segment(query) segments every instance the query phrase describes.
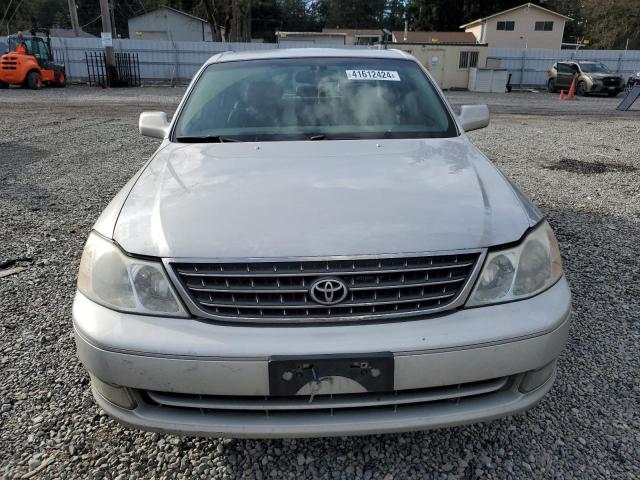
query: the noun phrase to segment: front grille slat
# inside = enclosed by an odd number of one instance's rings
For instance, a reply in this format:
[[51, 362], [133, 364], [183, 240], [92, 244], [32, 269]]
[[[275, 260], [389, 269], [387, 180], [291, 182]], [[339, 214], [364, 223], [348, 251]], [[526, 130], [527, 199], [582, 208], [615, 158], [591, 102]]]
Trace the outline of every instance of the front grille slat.
[[261, 271], [253, 272], [232, 272], [210, 271], [188, 271], [181, 269], [177, 270], [180, 275], [198, 277], [270, 277], [325, 276], [330, 272], [336, 275], [371, 275], [383, 273], [391, 273], [414, 272], [458, 268], [463, 268], [472, 266], [474, 262], [465, 262], [463, 263], [456, 263], [441, 265], [436, 265], [427, 267], [392, 269], [378, 269], [359, 271], [338, 270], [332, 271], [303, 271], [294, 273], [292, 272], [265, 272]]
[[436, 280], [421, 282], [406, 282], [395, 284], [378, 283], [374, 285], [366, 285], [351, 287], [350, 290], [354, 291], [388, 289], [396, 289], [420, 287], [435, 285], [442, 285], [463, 282], [466, 278], [466, 276], [459, 276], [440, 280]]
[[[341, 257], [327, 260], [261, 260], [196, 261], [188, 262], [183, 260], [169, 261], [168, 265], [194, 315], [228, 321], [285, 322], [363, 320], [423, 314], [453, 308], [477, 268], [481, 252], [465, 252], [438, 255], [421, 255], [346, 259]], [[338, 280], [346, 286], [347, 294], [337, 303], [324, 304], [311, 294], [310, 290], [318, 281], [328, 279]]]
[[[436, 300], [448, 298], [456, 294], [454, 292], [446, 294], [416, 297], [407, 299], [401, 298], [385, 301], [358, 302], [337, 304], [336, 307], [354, 307], [411, 303], [416, 303], [426, 300]], [[241, 308], [259, 308], [272, 307], [282, 309], [319, 308], [329, 308], [325, 305], [304, 303], [298, 304], [286, 304], [281, 300], [280, 302], [253, 304], [243, 304]], [[213, 307], [237, 307], [237, 302], [225, 303], [215, 303], [200, 301], [202, 305]]]
[[316, 395], [311, 402], [308, 395], [302, 395], [281, 397], [275, 396], [230, 396], [185, 394], [150, 391], [145, 391], [146, 396], [155, 404], [167, 407], [187, 408], [223, 411], [276, 411], [287, 412], [338, 409], [352, 409], [390, 406], [397, 407], [449, 400], [454, 400], [496, 392], [506, 388], [509, 376], [494, 379], [462, 384], [412, 390], [371, 393]]
[[[351, 282], [350, 291], [360, 291], [390, 289], [397, 289], [450, 284], [462, 282], [466, 279], [466, 276], [457, 276], [444, 279], [439, 279], [421, 282], [387, 283], [381, 283], [378, 278], [374, 284], [365, 284], [356, 286], [355, 282]], [[229, 286], [222, 288], [218, 287], [198, 286], [188, 284], [189, 290], [199, 292], [209, 292], [220, 293], [229, 292], [253, 294], [256, 293], [304, 293], [309, 289], [305, 288], [290, 289], [292, 288], [263, 288], [259, 287], [243, 288], [236, 288]]]
[[229, 288], [220, 288], [198, 287], [188, 285], [189, 290], [199, 292], [205, 292], [222, 293], [229, 292], [251, 294], [272, 293], [276, 294], [285, 293], [304, 293], [308, 290], [305, 288], [296, 289], [276, 288], [272, 289], [266, 288], [252, 288], [246, 289], [227, 287]]

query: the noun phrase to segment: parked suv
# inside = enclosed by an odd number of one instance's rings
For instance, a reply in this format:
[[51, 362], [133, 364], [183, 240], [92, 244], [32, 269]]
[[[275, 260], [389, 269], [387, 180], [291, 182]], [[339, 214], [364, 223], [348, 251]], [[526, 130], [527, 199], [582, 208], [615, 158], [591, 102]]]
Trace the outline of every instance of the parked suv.
[[613, 97], [618, 95], [625, 87], [625, 82], [622, 76], [611, 72], [607, 66], [601, 63], [584, 61], [576, 62], [572, 61], [556, 62], [548, 71], [548, 79], [547, 86], [549, 92], [556, 92], [560, 90], [568, 91], [575, 76], [576, 76], [576, 94], [582, 96], [592, 93], [603, 93]]
[[456, 116], [426, 69], [407, 53], [392, 50], [286, 49], [261, 52], [222, 53], [211, 58], [195, 76], [170, 124], [162, 111], [141, 114], [140, 133], [163, 140], [150, 160], [115, 197], [94, 225], [81, 259], [73, 316], [78, 355], [90, 374], [94, 397], [103, 410], [126, 425], [163, 432], [236, 437], [295, 437], [361, 434], [428, 429], [492, 419], [531, 408], [550, 390], [569, 327], [570, 293], [562, 269], [558, 244], [548, 223], [527, 198], [471, 143], [464, 132], [488, 126], [489, 114], [486, 105], [462, 106]]

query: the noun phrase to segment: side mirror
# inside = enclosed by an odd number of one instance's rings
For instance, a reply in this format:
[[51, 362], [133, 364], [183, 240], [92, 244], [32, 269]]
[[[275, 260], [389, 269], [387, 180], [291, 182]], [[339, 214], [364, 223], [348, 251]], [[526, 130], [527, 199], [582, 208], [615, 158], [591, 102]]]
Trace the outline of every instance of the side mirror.
[[166, 112], [154, 111], [149, 112], [144, 112], [140, 115], [139, 122], [139, 130], [141, 135], [162, 139], [166, 138], [170, 126]]
[[490, 116], [488, 106], [483, 104], [476, 105], [461, 105], [458, 117], [460, 123], [465, 132], [466, 132], [487, 127], [489, 123]]

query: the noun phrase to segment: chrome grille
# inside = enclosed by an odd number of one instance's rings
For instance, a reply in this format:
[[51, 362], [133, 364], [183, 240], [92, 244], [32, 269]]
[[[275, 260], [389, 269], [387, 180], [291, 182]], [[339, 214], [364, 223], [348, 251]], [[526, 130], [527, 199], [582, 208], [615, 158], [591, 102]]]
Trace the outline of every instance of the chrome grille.
[[[195, 314], [206, 317], [227, 320], [263, 321], [278, 322], [350, 320], [393, 317], [433, 312], [455, 307], [454, 303], [476, 272], [480, 252], [442, 255], [349, 259], [231, 262], [169, 262], [169, 269]], [[309, 288], [315, 282], [322, 278], [339, 279], [348, 287], [348, 295], [340, 303], [330, 306], [317, 303], [310, 297]]]
[[273, 414], [279, 412], [285, 413], [289, 412], [330, 411], [345, 409], [362, 409], [380, 407], [386, 407], [395, 410], [404, 406], [412, 406], [444, 401], [459, 401], [464, 398], [490, 394], [507, 388], [510, 376], [488, 380], [447, 386], [410, 390], [401, 390], [392, 392], [322, 395], [316, 395], [310, 400], [309, 396], [229, 396], [186, 394], [151, 391], [144, 391], [147, 400], [158, 406], [188, 409], [197, 409], [204, 413], [240, 411], [244, 413], [252, 412]]

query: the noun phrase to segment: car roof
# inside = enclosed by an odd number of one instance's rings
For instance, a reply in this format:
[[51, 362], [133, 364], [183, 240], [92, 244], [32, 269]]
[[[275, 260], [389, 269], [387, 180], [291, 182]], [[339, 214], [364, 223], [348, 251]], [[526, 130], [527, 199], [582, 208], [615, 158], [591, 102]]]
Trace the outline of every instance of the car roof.
[[340, 48], [282, 48], [276, 49], [248, 51], [228, 52], [223, 52], [213, 56], [208, 60], [207, 64], [236, 61], [263, 59], [307, 58], [329, 57], [358, 58], [402, 59], [409, 59], [414, 60], [414, 57], [405, 52], [394, 49], [362, 49], [354, 48], [350, 49]]

